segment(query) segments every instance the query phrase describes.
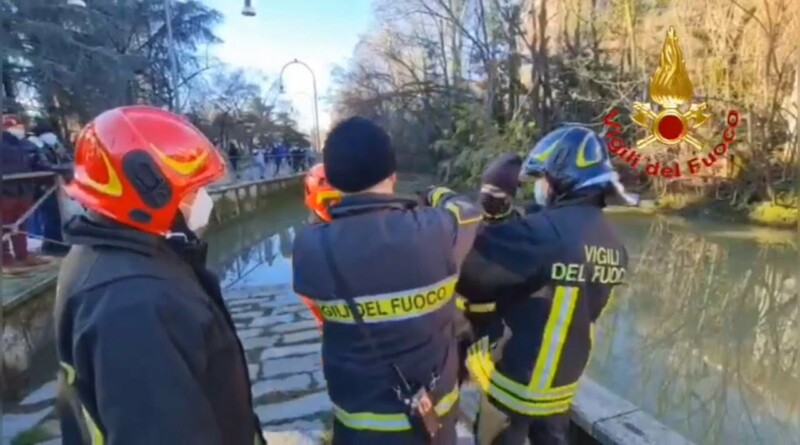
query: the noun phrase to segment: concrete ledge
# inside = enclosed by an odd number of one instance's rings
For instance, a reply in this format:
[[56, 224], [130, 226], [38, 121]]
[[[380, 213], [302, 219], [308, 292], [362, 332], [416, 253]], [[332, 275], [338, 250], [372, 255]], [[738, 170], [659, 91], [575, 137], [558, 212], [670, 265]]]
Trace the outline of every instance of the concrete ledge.
[[260, 209], [268, 202], [267, 197], [288, 187], [297, 185], [301, 183], [304, 173], [284, 177], [228, 184], [209, 188], [209, 192], [215, 204], [211, 222], [211, 227], [218, 227], [226, 224], [232, 220]]
[[[664, 425], [632, 403], [610, 391], [587, 376], [581, 379], [580, 389], [573, 403], [571, 417], [573, 424], [589, 435], [596, 443], [604, 445], [695, 445], [685, 437]], [[460, 402], [461, 420], [471, 424], [474, 423], [481, 396], [473, 386], [463, 386]]]
[[573, 405], [571, 416], [574, 423], [590, 435], [602, 445], [695, 445], [675, 431], [669, 428], [627, 400], [615, 394], [603, 386], [589, 378], [584, 377], [581, 382], [580, 388]]

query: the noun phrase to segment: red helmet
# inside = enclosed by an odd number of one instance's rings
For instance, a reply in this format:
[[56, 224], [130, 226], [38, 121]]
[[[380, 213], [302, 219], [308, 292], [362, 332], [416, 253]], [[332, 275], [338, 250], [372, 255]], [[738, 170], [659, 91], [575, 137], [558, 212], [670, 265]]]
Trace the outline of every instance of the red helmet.
[[104, 112], [83, 128], [76, 140], [74, 179], [67, 187], [67, 193], [84, 206], [119, 222], [146, 232], [162, 235], [170, 231], [181, 202], [202, 187], [222, 178], [226, 172], [225, 163], [207, 138], [196, 128], [183, 118], [162, 109], [143, 106], [126, 106]]
[[22, 125], [17, 117], [17, 116], [9, 114], [3, 114], [2, 117], [2, 125], [3, 129], [7, 129], [8, 128]]
[[25, 128], [23, 124], [20, 120], [18, 116], [11, 114], [2, 114], [2, 130], [7, 131], [16, 130], [24, 134]]
[[328, 211], [330, 206], [338, 203], [341, 198], [342, 194], [331, 186], [327, 181], [323, 164], [320, 163], [313, 166], [308, 172], [305, 179], [305, 205], [321, 219], [326, 222], [330, 221], [331, 217]]

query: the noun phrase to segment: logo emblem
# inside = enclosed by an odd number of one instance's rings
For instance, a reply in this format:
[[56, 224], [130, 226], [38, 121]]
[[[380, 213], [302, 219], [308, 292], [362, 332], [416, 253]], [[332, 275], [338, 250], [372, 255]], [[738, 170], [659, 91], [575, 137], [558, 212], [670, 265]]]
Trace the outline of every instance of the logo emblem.
[[[648, 130], [649, 135], [637, 141], [636, 148], [643, 148], [657, 141], [670, 147], [684, 141], [701, 151], [704, 147], [704, 143], [693, 135], [693, 131], [703, 125], [709, 119], [708, 105], [704, 103], [690, 103], [693, 96], [693, 85], [687, 73], [683, 57], [674, 28], [670, 27], [661, 52], [659, 66], [651, 78], [649, 88], [650, 100], [660, 107], [656, 108], [650, 103], [634, 102], [634, 111], [631, 117], [634, 123]], [[685, 112], [678, 109], [688, 103], [691, 104]]]

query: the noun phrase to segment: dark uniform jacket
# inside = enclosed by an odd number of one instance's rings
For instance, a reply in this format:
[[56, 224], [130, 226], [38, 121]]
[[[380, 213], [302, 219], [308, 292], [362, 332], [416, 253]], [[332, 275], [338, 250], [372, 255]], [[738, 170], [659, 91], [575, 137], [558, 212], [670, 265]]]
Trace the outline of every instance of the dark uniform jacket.
[[495, 294], [497, 301], [497, 311], [512, 334], [503, 345], [501, 360], [493, 364], [487, 339], [477, 342], [470, 350], [467, 364], [476, 383], [488, 394], [493, 403], [508, 413], [532, 416], [543, 416], [567, 412], [577, 389], [577, 383], [587, 363], [593, 340], [593, 326], [607, 302], [613, 287], [621, 283], [628, 260], [626, 250], [609, 222], [602, 213], [603, 199], [601, 194], [586, 193], [510, 222], [486, 226], [475, 241], [473, 262], [465, 263], [462, 278], [465, 293], [475, 292], [477, 296]]
[[[457, 306], [463, 313], [470, 327], [463, 337], [466, 343], [470, 344], [478, 338], [488, 335], [491, 343], [499, 339], [503, 334], [503, 327], [502, 320], [496, 315], [496, 302], [498, 296], [495, 289], [481, 286], [480, 279], [480, 266], [483, 259], [480, 254], [472, 250], [465, 259], [460, 277], [456, 285], [457, 299]], [[484, 223], [478, 230], [476, 239], [483, 238], [487, 226], [505, 223], [511, 220], [520, 218], [523, 214], [521, 209], [512, 207], [509, 213], [498, 218], [490, 218], [484, 213]]]
[[68, 223], [67, 234], [73, 247], [63, 262], [58, 279], [55, 314], [58, 356], [63, 370], [60, 407], [65, 444], [102, 443], [113, 445], [170, 444], [251, 445], [260, 441], [257, 421], [253, 413], [248, 372], [242, 348], [223, 302], [217, 278], [204, 267], [205, 250], [199, 242], [174, 244], [164, 238], [129, 229], [95, 216], [81, 216]]
[[[323, 363], [329, 394], [335, 406], [334, 413], [339, 423], [356, 434], [366, 431], [390, 432], [404, 444], [419, 443], [399, 432], [410, 432], [406, 411], [395, 390], [400, 384], [388, 361], [396, 364], [415, 391], [422, 386], [429, 388], [438, 413], [443, 416], [453, 411], [458, 395], [456, 382], [457, 360], [454, 320], [457, 310], [452, 296], [461, 264], [472, 244], [480, 217], [479, 208], [448, 191], [434, 199], [434, 207], [419, 207], [418, 199], [391, 195], [363, 194], [346, 196], [331, 211], [332, 223], [308, 226], [297, 236], [294, 246], [293, 263], [295, 291], [314, 300], [323, 315]], [[343, 289], [356, 299], [370, 333], [383, 357], [376, 357], [363, 333], [355, 323], [342, 294]], [[329, 237], [333, 259], [345, 282], [343, 286], [334, 279], [323, 245], [323, 237]], [[334, 437], [339, 443], [373, 443], [363, 436], [348, 436], [348, 441], [338, 440]]]

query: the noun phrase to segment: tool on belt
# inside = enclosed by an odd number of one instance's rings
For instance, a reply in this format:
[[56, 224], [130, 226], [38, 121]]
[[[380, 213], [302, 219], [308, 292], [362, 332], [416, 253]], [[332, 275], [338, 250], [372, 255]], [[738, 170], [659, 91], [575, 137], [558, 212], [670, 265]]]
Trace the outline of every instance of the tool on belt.
[[379, 361], [387, 364], [396, 376], [400, 385], [394, 388], [399, 400], [405, 405], [408, 418], [413, 430], [432, 439], [442, 427], [441, 420], [435, 409], [435, 405], [426, 387], [422, 385], [416, 391], [412, 387], [397, 364], [383, 354], [380, 350], [361, 314], [345, 280], [334, 260], [332, 250], [329, 231], [323, 229], [322, 238], [322, 247], [334, 279], [334, 298], [345, 300], [363, 336], [367, 341], [372, 352]]

